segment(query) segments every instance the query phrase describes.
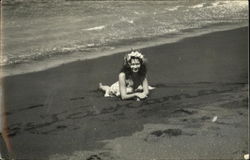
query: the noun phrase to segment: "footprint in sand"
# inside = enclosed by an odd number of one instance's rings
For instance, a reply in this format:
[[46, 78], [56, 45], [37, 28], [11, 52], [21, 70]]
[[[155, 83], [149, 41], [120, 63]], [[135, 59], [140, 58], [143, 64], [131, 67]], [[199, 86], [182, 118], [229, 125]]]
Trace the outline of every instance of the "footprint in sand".
[[97, 155], [92, 155], [85, 160], [103, 160]]
[[160, 137], [175, 137], [183, 135], [192, 136], [196, 134], [192, 133], [185, 133], [180, 129], [166, 129], [164, 130], [157, 130], [150, 133], [144, 140], [147, 141], [152, 141], [156, 140]]
[[26, 111], [33, 109], [40, 108], [40, 107], [44, 107], [44, 104], [36, 104], [38, 105], [33, 105], [18, 109], [19, 110], [14, 110], [11, 112], [6, 112], [6, 113], [8, 116], [19, 112]]
[[84, 97], [74, 97], [69, 99], [71, 100], [69, 101], [81, 100], [86, 98]]
[[178, 115], [180, 114], [181, 116], [183, 114], [192, 115], [198, 112], [196, 111], [192, 111], [185, 109], [182, 108], [178, 109], [172, 112], [173, 114]]
[[164, 130], [159, 130], [151, 132], [150, 134], [158, 137], [168, 135], [166, 136], [170, 136], [169, 137], [182, 135], [182, 130], [180, 129], [168, 129]]
[[143, 140], [148, 142], [152, 141], [156, 141], [160, 140], [158, 138], [162, 137], [166, 137], [166, 136], [170, 137], [174, 136], [178, 136], [182, 135], [182, 130], [180, 129], [167, 129], [165, 130], [157, 130], [150, 133], [150, 134]]

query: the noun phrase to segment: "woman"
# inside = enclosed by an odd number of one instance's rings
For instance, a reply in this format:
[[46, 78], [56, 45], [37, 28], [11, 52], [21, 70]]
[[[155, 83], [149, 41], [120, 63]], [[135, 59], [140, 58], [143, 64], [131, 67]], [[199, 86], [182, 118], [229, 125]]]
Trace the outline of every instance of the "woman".
[[119, 81], [110, 86], [102, 85], [102, 83], [99, 84], [99, 88], [103, 91], [105, 92], [105, 97], [120, 96], [122, 100], [136, 98], [137, 100], [144, 99], [148, 96], [150, 90], [155, 88], [149, 86], [148, 83], [146, 76], [147, 69], [146, 68], [145, 59], [143, 55], [140, 52], [136, 51], [132, 51], [131, 53], [127, 54], [124, 58], [124, 64], [119, 74]]

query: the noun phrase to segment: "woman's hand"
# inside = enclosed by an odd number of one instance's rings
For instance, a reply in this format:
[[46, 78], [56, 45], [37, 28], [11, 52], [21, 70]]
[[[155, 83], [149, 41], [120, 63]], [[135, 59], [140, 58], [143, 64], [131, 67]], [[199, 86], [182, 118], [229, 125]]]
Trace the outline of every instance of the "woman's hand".
[[141, 99], [144, 99], [148, 96], [146, 94], [142, 92], [138, 92], [137, 94], [136, 92], [136, 96]]

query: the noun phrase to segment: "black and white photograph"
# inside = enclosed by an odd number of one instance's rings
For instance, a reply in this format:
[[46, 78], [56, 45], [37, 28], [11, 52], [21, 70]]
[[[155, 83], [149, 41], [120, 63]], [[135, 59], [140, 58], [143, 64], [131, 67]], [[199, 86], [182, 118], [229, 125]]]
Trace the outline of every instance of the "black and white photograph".
[[1, 0], [0, 51], [0, 160], [210, 160], [249, 160], [249, 76], [248, 72], [249, 60], [249, 4], [248, 0], [102, 0]]

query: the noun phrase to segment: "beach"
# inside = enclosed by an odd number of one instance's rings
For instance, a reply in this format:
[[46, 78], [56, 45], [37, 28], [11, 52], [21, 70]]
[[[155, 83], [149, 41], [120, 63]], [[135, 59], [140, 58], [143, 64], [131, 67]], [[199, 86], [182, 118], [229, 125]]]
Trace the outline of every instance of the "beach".
[[156, 87], [147, 99], [142, 101], [127, 100], [122, 102], [118, 97], [108, 98], [103, 97], [103, 93], [97, 89], [99, 82], [110, 85], [117, 81], [119, 71], [123, 62], [123, 57], [127, 52], [123, 52], [108, 56], [87, 60], [77, 61], [41, 71], [4, 77], [3, 82], [5, 108], [8, 121], [9, 135], [17, 159], [47, 159], [56, 160], [67, 159], [76, 160], [80, 159], [123, 160], [208, 159], [242, 159], [244, 155], [248, 153], [249, 140], [248, 133], [249, 129], [248, 116], [248, 27], [211, 33], [195, 37], [187, 38], [175, 43], [164, 44], [157, 46], [146, 47], [140, 50], [148, 60], [148, 79], [150, 85]]

